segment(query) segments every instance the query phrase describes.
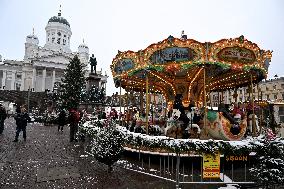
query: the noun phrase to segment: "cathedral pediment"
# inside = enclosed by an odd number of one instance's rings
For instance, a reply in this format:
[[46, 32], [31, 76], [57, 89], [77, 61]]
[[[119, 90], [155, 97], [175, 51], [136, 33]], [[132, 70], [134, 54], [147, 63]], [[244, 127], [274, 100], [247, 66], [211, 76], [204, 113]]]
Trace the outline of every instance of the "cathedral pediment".
[[68, 64], [70, 61], [72, 59], [64, 55], [51, 55], [49, 56], [44, 56], [34, 59], [34, 62], [48, 62], [58, 64]]

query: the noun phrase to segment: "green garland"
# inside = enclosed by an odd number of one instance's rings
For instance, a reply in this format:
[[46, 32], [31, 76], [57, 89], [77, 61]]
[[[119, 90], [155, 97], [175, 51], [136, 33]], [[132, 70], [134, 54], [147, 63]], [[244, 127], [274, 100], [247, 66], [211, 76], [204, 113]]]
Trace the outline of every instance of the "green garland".
[[[161, 151], [175, 153], [190, 153], [194, 152], [197, 154], [202, 154], [206, 153], [213, 154], [218, 150], [221, 154], [240, 155], [248, 154], [251, 152], [257, 152], [258, 150], [255, 146], [263, 141], [263, 139], [257, 138], [250, 138], [244, 141], [242, 141], [238, 144], [235, 144], [235, 141], [223, 141], [207, 140], [209, 141], [202, 140], [180, 139], [175, 139], [163, 136], [164, 137], [158, 136], [150, 136], [143, 134], [130, 132], [126, 128], [118, 126], [118, 128], [123, 135], [125, 140], [125, 145], [130, 146], [136, 149], [144, 149], [156, 151]], [[92, 125], [97, 123], [86, 122], [85, 124], [81, 125], [80, 129], [85, 133], [91, 137], [95, 134], [97, 129], [100, 129], [94, 125]], [[284, 142], [284, 138], [278, 138], [277, 140]]]

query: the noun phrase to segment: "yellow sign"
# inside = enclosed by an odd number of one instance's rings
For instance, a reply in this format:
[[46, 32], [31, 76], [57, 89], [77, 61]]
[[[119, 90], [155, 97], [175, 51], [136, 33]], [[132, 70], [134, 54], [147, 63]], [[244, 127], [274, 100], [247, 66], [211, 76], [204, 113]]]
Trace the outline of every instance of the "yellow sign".
[[214, 156], [210, 154], [204, 154], [203, 157], [203, 178], [220, 178], [220, 153], [216, 153], [215, 156]]

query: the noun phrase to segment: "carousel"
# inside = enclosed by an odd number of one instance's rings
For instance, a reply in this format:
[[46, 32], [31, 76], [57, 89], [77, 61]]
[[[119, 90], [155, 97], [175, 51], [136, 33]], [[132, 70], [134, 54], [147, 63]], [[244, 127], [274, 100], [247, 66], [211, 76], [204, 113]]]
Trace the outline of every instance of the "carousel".
[[[148, 134], [149, 108], [149, 94], [161, 94], [164, 98], [169, 110], [175, 108], [175, 104], [180, 103], [183, 108], [187, 111], [180, 110], [180, 114], [187, 114], [188, 120], [192, 120], [191, 114], [186, 113], [195, 109], [191, 107], [196, 107], [203, 109], [202, 118], [202, 123], [197, 124], [200, 129], [204, 131], [209, 138], [227, 140], [241, 140], [247, 130], [247, 116], [238, 117], [238, 121], [239, 132], [233, 132], [232, 129], [234, 124], [221, 109], [215, 110], [208, 108], [210, 93], [215, 92], [222, 92], [228, 90], [251, 86], [256, 84], [267, 77], [268, 69], [272, 55], [272, 51], [259, 49], [258, 45], [246, 39], [242, 36], [237, 38], [223, 39], [213, 43], [209, 42], [202, 43], [192, 39], [188, 39], [184, 34], [181, 38], [177, 38], [170, 36], [162, 41], [152, 44], [145, 49], [137, 52], [130, 51], [120, 52], [120, 50], [114, 59], [111, 66], [114, 82], [116, 86], [122, 88], [126, 91], [131, 91], [140, 92], [146, 95], [146, 103], [145, 107], [147, 135]], [[189, 125], [193, 126], [192, 121], [185, 122]], [[251, 130], [255, 133], [257, 128], [254, 126]], [[170, 117], [166, 123], [170, 124]]]

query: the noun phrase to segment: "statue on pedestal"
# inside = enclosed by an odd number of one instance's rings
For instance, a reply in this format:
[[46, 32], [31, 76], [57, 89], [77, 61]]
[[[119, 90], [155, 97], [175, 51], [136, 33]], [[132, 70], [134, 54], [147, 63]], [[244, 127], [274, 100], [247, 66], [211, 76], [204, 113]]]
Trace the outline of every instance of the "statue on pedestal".
[[91, 73], [93, 73], [93, 69], [95, 74], [96, 74], [96, 68], [97, 62], [95, 56], [94, 58], [94, 54], [93, 53], [91, 58], [90, 56]]

